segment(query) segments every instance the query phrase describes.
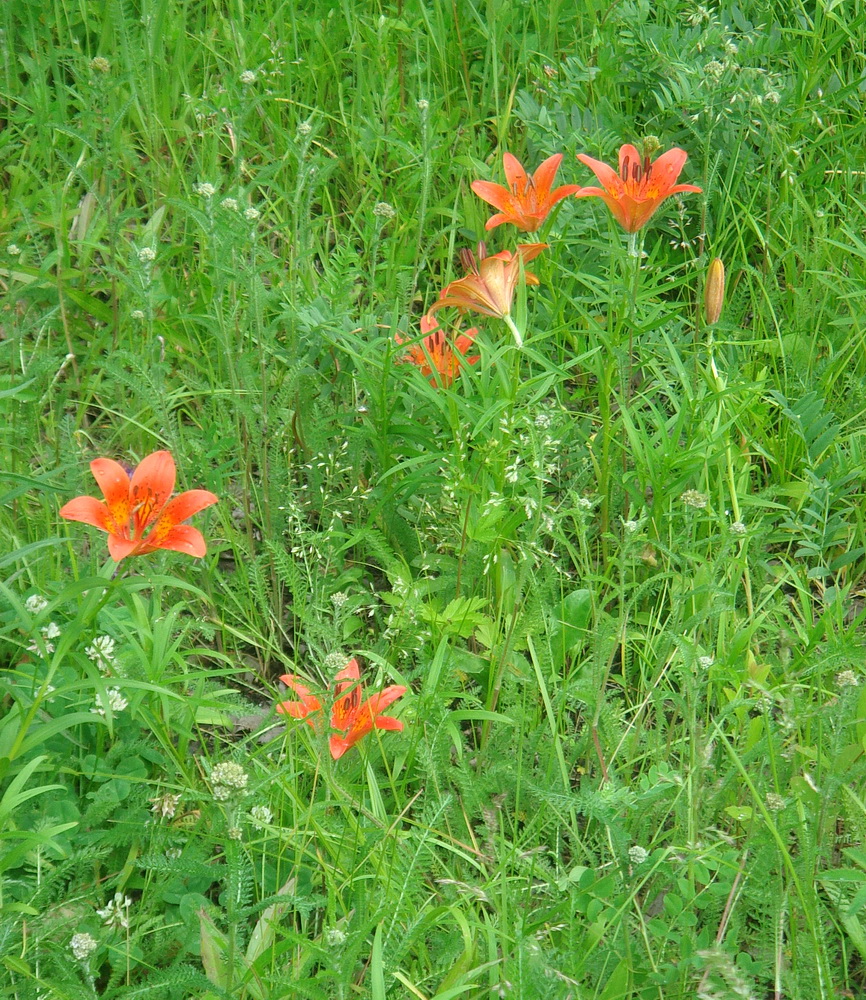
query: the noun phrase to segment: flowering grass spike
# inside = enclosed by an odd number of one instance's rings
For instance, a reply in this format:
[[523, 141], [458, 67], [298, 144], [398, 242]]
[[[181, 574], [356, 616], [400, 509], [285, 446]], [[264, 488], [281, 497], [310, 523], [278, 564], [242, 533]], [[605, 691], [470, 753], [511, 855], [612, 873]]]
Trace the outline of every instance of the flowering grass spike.
[[[477, 328], [471, 328], [454, 339], [453, 346], [440, 327], [436, 319], [426, 313], [420, 320], [421, 331], [424, 336], [423, 340], [409, 345], [407, 354], [399, 360], [415, 364], [433, 385], [437, 385], [437, 376], [442, 385], [450, 386], [462, 369], [458, 354], [465, 365], [475, 365], [480, 359], [480, 355], [468, 356], [469, 351], [478, 332]], [[408, 342], [398, 332], [395, 336], [396, 343], [400, 345]]]
[[633, 145], [625, 144], [619, 150], [619, 175], [609, 165], [584, 154], [578, 154], [577, 158], [594, 172], [603, 187], [582, 187], [574, 193], [577, 198], [598, 196], [605, 202], [616, 219], [628, 233], [635, 233], [647, 223], [665, 199], [674, 194], [690, 192], [699, 193], [703, 190], [696, 185], [676, 183], [687, 158], [687, 153], [679, 148], [670, 149], [652, 163], [649, 156], [642, 156]]
[[[336, 676], [330, 722], [334, 732], [329, 738], [330, 755], [336, 760], [374, 728], [393, 731], [402, 731], [403, 723], [399, 720], [381, 714], [388, 706], [405, 694], [407, 689], [402, 686], [392, 685], [362, 701], [359, 665], [353, 658]], [[321, 703], [295, 675], [283, 675], [280, 679], [299, 696], [300, 701], [286, 701], [277, 705], [277, 712], [299, 719], [303, 719], [315, 729], [316, 723], [308, 716], [321, 710]]]
[[499, 214], [492, 216], [485, 224], [485, 229], [490, 230], [504, 223], [512, 223], [526, 232], [536, 232], [557, 203], [580, 189], [580, 185], [563, 185], [551, 191], [563, 154], [555, 154], [544, 161], [530, 178], [516, 157], [507, 152], [502, 157], [508, 187], [482, 180], [472, 181], [471, 188], [481, 198], [499, 210]]
[[84, 522], [108, 533], [109, 555], [117, 562], [131, 555], [141, 555], [160, 549], [178, 551], [198, 558], [206, 555], [206, 543], [197, 528], [181, 523], [197, 512], [217, 502], [218, 498], [207, 490], [190, 490], [170, 499], [175, 486], [176, 472], [173, 457], [169, 451], [157, 451], [146, 457], [130, 475], [120, 463], [108, 458], [95, 459], [90, 465], [91, 471], [104, 496], [104, 501], [88, 496], [77, 497], [65, 504], [59, 512], [60, 516], [69, 520]]

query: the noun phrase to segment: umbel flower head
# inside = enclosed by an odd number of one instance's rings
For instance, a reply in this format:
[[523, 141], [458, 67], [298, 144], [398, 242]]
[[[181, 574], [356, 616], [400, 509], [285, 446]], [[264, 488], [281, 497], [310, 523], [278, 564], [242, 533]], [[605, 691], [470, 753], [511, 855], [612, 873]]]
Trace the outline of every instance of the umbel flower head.
[[456, 336], [453, 343], [448, 339], [435, 318], [426, 313], [420, 320], [421, 333], [425, 336], [420, 342], [410, 343], [398, 333], [394, 334], [397, 345], [409, 343], [408, 352], [399, 361], [415, 364], [434, 386], [439, 382], [446, 387], [451, 385], [461, 370], [461, 362], [466, 365], [475, 365], [480, 359], [480, 355], [467, 356], [478, 330], [473, 327]]
[[552, 190], [563, 154], [555, 154], [544, 161], [532, 176], [528, 175], [518, 160], [506, 151], [502, 159], [508, 187], [480, 179], [471, 183], [471, 188], [480, 198], [499, 209], [499, 213], [491, 217], [485, 224], [485, 229], [490, 230], [504, 223], [512, 223], [527, 233], [537, 231], [557, 203], [580, 189], [580, 185], [564, 185]]
[[[331, 707], [330, 723], [333, 730], [329, 742], [331, 756], [336, 760], [374, 728], [401, 732], [404, 724], [399, 720], [381, 714], [387, 707], [406, 693], [406, 687], [396, 685], [390, 686], [362, 701], [359, 666], [353, 658], [335, 677], [333, 701]], [[284, 675], [279, 678], [298, 695], [300, 701], [285, 701], [276, 706], [277, 712], [299, 719], [305, 719], [311, 727], [316, 728], [316, 721], [309, 717], [322, 710], [321, 701], [294, 675]]]
[[145, 554], [160, 549], [174, 550], [200, 558], [206, 554], [206, 543], [198, 529], [181, 523], [197, 512], [217, 502], [218, 498], [207, 490], [190, 490], [170, 499], [175, 486], [176, 472], [173, 457], [169, 451], [157, 451], [146, 457], [130, 475], [120, 463], [108, 458], [95, 459], [90, 465], [91, 471], [104, 496], [104, 501], [88, 496], [76, 497], [59, 510], [60, 517], [86, 523], [108, 533], [109, 555], [117, 562], [131, 555]]
[[676, 183], [687, 158], [687, 153], [679, 148], [670, 149], [653, 162], [648, 155], [642, 156], [633, 145], [625, 144], [619, 150], [619, 174], [607, 164], [584, 154], [578, 154], [577, 158], [594, 172], [603, 187], [582, 187], [574, 193], [577, 198], [598, 196], [605, 202], [618, 222], [628, 233], [635, 233], [647, 223], [664, 200], [674, 194], [689, 192], [700, 193], [702, 189], [694, 185]]

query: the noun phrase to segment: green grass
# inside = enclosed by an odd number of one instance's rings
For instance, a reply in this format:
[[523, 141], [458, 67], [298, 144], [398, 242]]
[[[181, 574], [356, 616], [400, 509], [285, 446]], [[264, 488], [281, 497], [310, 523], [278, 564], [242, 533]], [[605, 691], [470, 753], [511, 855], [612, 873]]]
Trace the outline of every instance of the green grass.
[[[864, 3], [500, 2], [346, 3], [9, 0], [0, 8], [0, 169], [0, 666], [0, 993], [10, 997], [320, 998], [827, 999], [866, 993], [866, 684], [866, 440], [866, 274], [863, 69]], [[506, 226], [484, 233], [489, 209], [469, 189], [472, 179], [502, 180], [502, 152], [511, 151], [529, 168], [562, 151], [561, 183], [594, 183], [577, 152], [614, 162], [620, 145], [651, 135], [690, 154], [681, 179], [705, 191], [668, 200], [641, 234], [639, 262], [599, 199], [566, 199], [536, 237]], [[221, 502], [193, 518], [209, 542], [204, 559], [163, 551], [113, 564], [98, 531], [57, 517], [70, 498], [97, 492], [87, 463], [107, 455], [132, 466], [159, 448], [175, 455], [179, 489], [211, 489]], [[486, 238], [492, 252], [541, 237], [551, 248], [529, 266], [541, 284], [519, 289], [514, 312], [525, 349], [499, 320], [470, 315], [481, 360], [444, 388], [401, 359], [442, 287], [463, 274], [457, 252]], [[274, 713], [288, 672], [321, 694], [350, 657], [358, 657], [368, 693], [397, 683], [403, 732], [374, 731], [334, 762], [325, 731]], [[701, 310], [707, 264], [718, 255], [728, 271], [724, 314], [708, 331]], [[219, 784], [213, 770], [228, 762], [242, 768], [241, 787]]]

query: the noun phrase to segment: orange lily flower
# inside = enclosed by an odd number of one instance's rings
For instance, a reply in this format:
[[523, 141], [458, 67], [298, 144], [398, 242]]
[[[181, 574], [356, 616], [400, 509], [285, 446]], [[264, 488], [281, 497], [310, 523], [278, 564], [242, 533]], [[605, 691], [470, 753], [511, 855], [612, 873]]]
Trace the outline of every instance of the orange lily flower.
[[[431, 314], [444, 307], [452, 306], [463, 311], [469, 310], [503, 319], [510, 315], [513, 298], [522, 267], [541, 253], [549, 245], [544, 243], [518, 245], [515, 255], [506, 250], [488, 257], [483, 254], [483, 244], [478, 245], [482, 253], [478, 264], [470, 250], [460, 255], [471, 271], [466, 277], [451, 282], [440, 294], [440, 299], [427, 311]], [[524, 278], [527, 284], [538, 285], [539, 281], [533, 273], [523, 270]]]
[[477, 195], [500, 211], [485, 223], [486, 230], [490, 230], [504, 223], [512, 223], [526, 232], [534, 232], [538, 230], [550, 212], [557, 203], [580, 189], [580, 185], [563, 185], [551, 191], [563, 154], [555, 154], [544, 161], [530, 178], [518, 160], [512, 154], [504, 152], [503, 163], [508, 187], [482, 180], [472, 181], [471, 188]]
[[585, 154], [578, 154], [577, 158], [594, 172], [603, 187], [582, 187], [575, 194], [575, 198], [597, 196], [603, 199], [616, 219], [628, 233], [635, 233], [646, 224], [664, 200], [674, 194], [689, 192], [700, 193], [703, 189], [692, 184], [675, 184], [687, 159], [687, 153], [679, 148], [671, 148], [652, 163], [648, 155], [643, 157], [633, 145], [625, 144], [619, 150], [619, 175], [608, 165]]
[[199, 511], [217, 502], [218, 498], [207, 490], [190, 490], [170, 499], [175, 486], [176, 472], [173, 457], [169, 451], [157, 451], [146, 457], [131, 475], [119, 462], [106, 458], [99, 458], [90, 463], [91, 471], [104, 496], [104, 502], [89, 496], [80, 496], [66, 503], [59, 512], [60, 517], [86, 523], [108, 533], [109, 554], [117, 563], [128, 556], [149, 553], [158, 549], [168, 549], [199, 557], [206, 555], [206, 546], [203, 536], [196, 528], [181, 523]]
[[[392, 685], [361, 702], [360, 673], [357, 661], [353, 659], [335, 677], [335, 695], [331, 710], [331, 727], [338, 732], [331, 735], [329, 741], [330, 752], [333, 759], [337, 759], [374, 728], [393, 731], [402, 731], [404, 725], [400, 720], [381, 714], [387, 707], [406, 693], [407, 687]], [[283, 702], [277, 705], [277, 712], [299, 719], [304, 719], [315, 728], [315, 722], [307, 716], [321, 709], [321, 702], [293, 675], [283, 675], [280, 679], [299, 695], [301, 700]]]
[[[478, 331], [474, 326], [456, 337], [453, 347], [435, 319], [427, 313], [420, 320], [421, 333], [425, 335], [423, 341], [411, 344], [406, 355], [399, 360], [415, 364], [433, 385], [437, 385], [437, 375], [443, 386], [450, 386], [461, 370], [461, 363], [457, 357], [459, 353], [465, 364], [474, 365], [480, 360], [480, 355], [466, 356]], [[408, 342], [398, 333], [394, 334], [396, 342], [401, 345]]]

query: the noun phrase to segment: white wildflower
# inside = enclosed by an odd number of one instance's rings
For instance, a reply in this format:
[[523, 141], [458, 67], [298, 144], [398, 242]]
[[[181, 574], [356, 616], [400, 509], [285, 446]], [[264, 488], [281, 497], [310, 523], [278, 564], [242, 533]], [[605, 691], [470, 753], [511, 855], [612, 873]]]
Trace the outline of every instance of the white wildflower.
[[129, 926], [129, 909], [132, 904], [132, 900], [118, 892], [110, 902], [102, 909], [97, 909], [97, 914], [107, 926], [117, 926], [127, 929]]
[[845, 670], [838, 673], [835, 678], [836, 685], [840, 688], [849, 687], [857, 687], [859, 683], [857, 675], [851, 670]]
[[297, 129], [298, 133], [303, 136], [306, 136], [310, 134], [312, 130], [312, 127], [310, 123], [306, 121], [298, 123]]
[[7, 246], [7, 252], [9, 255], [14, 257], [20, 255], [21, 251], [20, 247], [16, 243], [12, 243]]
[[786, 804], [784, 798], [776, 793], [770, 792], [766, 794], [765, 800], [768, 810], [776, 812], [783, 810]]
[[697, 509], [703, 509], [707, 507], [709, 501], [706, 495], [696, 490], [691, 489], [686, 491], [682, 494], [681, 499], [685, 505]]
[[156, 253], [151, 247], [144, 247], [139, 250], [137, 256], [140, 263], [145, 264], [152, 263], [156, 258]]
[[135, 321], [140, 322], [145, 319], [145, 313], [139, 309], [135, 309], [130, 314], [130, 318]]
[[425, 99], [420, 99], [416, 102], [416, 106], [422, 113], [427, 111], [429, 108], [429, 102]]
[[228, 211], [237, 212], [239, 207], [236, 199], [231, 197], [227, 197], [222, 200], [220, 204], [222, 208]]
[[32, 615], [37, 615], [48, 606], [48, 602], [41, 594], [33, 594], [25, 600], [24, 605], [26, 611]]
[[387, 220], [394, 218], [397, 213], [393, 206], [384, 201], [381, 201], [376, 203], [373, 209], [373, 214], [378, 217]]
[[76, 933], [70, 941], [70, 945], [74, 958], [79, 961], [83, 961], [87, 959], [98, 946], [98, 942], [93, 936], [88, 933]]
[[259, 210], [254, 207], [249, 207], [243, 212], [244, 218], [248, 221], [253, 222], [259, 219], [261, 214]]
[[714, 661], [714, 657], [710, 655], [703, 655], [698, 657], [698, 664], [702, 669], [706, 670], [713, 665]]
[[348, 600], [348, 595], [344, 592], [336, 592], [331, 597], [331, 601], [335, 609], [339, 610], [344, 607]]
[[254, 805], [250, 810], [250, 817], [252, 822], [256, 829], [262, 829], [271, 825], [273, 818], [273, 814], [269, 807], [265, 805]]
[[635, 520], [627, 520], [623, 522], [624, 528], [627, 533], [632, 534], [638, 531], [640, 527], [640, 522]]
[[241, 841], [243, 836], [241, 828], [235, 826], [228, 829], [228, 835], [229, 839], [237, 841]]
[[108, 635], [96, 636], [92, 643], [85, 648], [85, 655], [101, 669], [111, 666], [114, 661], [115, 640]]
[[[115, 687], [108, 689], [107, 694], [108, 704], [112, 714], [118, 714], [128, 707], [128, 701], [123, 696], [119, 688]], [[106, 714], [104, 707], [100, 704], [90, 710], [93, 712], [102, 716]]]
[[106, 74], [110, 72], [111, 66], [108, 60], [100, 55], [91, 59], [90, 66], [92, 70]]
[[628, 854], [630, 862], [635, 865], [643, 864], [649, 858], [649, 852], [643, 847], [639, 845], [634, 845], [629, 848]]
[[741, 521], [736, 521], [730, 524], [730, 531], [732, 535], [738, 536], [742, 536], [747, 533], [747, 529], [745, 523]]
[[345, 943], [347, 939], [347, 935], [342, 929], [334, 927], [326, 930], [323, 935], [325, 944], [328, 948], [335, 949], [341, 948]]
[[181, 797], [181, 794], [164, 793], [163, 795], [155, 797], [149, 800], [152, 804], [151, 809], [152, 812], [164, 818], [170, 819], [174, 817]]
[[241, 73], [240, 78], [240, 82], [245, 85], [250, 85], [254, 83], [256, 79], [256, 73], [250, 70], [246, 70]]
[[193, 192], [198, 195], [205, 198], [210, 198], [214, 196], [215, 192], [215, 188], [213, 184], [206, 182], [200, 182], [193, 185]]

